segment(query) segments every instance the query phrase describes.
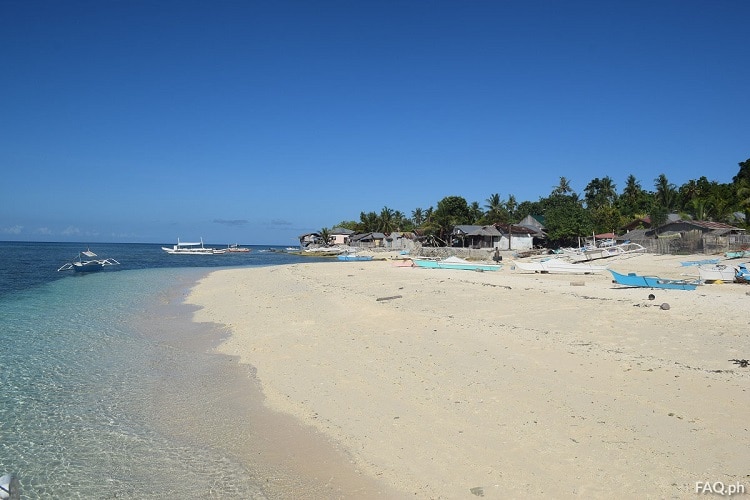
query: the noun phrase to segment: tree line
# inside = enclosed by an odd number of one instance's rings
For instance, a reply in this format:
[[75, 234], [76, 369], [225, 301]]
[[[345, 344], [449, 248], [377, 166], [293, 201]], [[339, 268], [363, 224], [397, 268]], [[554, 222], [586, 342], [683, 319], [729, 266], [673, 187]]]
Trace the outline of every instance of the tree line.
[[[728, 223], [747, 228], [750, 221], [750, 158], [738, 164], [740, 169], [729, 184], [710, 181], [704, 176], [696, 180], [690, 180], [679, 187], [669, 181], [663, 172], [653, 180], [653, 190], [645, 189], [633, 174], [627, 178], [622, 192], [618, 192], [614, 181], [608, 176], [592, 179], [580, 194], [574, 192], [568, 179], [562, 176], [549, 195], [536, 201], [518, 201], [511, 193], [505, 200], [497, 193], [490, 194], [482, 207], [476, 200], [470, 203], [460, 196], [447, 196], [428, 208], [415, 208], [408, 217], [404, 212], [384, 206], [380, 212], [360, 212], [360, 221], [342, 221], [334, 226], [361, 232], [414, 232], [429, 240], [447, 242], [454, 226], [467, 225], [516, 224], [528, 215], [542, 216], [550, 244], [568, 245], [575, 242], [579, 236], [612, 232], [635, 220], [650, 217], [653, 228], [663, 224], [670, 213], [677, 213], [686, 218]], [[328, 240], [330, 228], [322, 228], [320, 233], [324, 241]], [[737, 211], [745, 214], [744, 220], [737, 221], [734, 215]]]

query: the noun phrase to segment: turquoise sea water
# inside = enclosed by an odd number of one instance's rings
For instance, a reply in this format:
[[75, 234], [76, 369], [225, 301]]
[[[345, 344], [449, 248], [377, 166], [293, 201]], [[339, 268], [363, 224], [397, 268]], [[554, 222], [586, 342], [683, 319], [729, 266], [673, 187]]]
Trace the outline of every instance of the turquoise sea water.
[[138, 244], [97, 244], [90, 247], [101, 258], [114, 257], [122, 264], [91, 275], [56, 270], [86, 247], [79, 244], [0, 242], [0, 474], [14, 472], [21, 481], [23, 498], [265, 498], [260, 475], [214, 439], [201, 439], [201, 417], [207, 405], [215, 406], [211, 386], [227, 361], [206, 351], [219, 335], [208, 325], [190, 325], [179, 303], [197, 279], [216, 266], [270, 266], [311, 260], [254, 246], [252, 253], [209, 256], [171, 256], [160, 250], [160, 245]]

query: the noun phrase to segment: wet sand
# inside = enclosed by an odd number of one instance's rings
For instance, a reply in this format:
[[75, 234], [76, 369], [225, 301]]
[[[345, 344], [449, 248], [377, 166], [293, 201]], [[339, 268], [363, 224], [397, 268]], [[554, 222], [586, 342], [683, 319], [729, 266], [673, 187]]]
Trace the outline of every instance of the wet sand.
[[324, 434], [302, 424], [294, 416], [266, 407], [254, 367], [239, 363], [239, 358], [219, 353], [215, 348], [231, 334], [224, 325], [207, 322], [193, 322], [192, 316], [197, 307], [183, 302], [187, 291], [184, 287], [195, 284], [188, 282], [173, 288], [147, 311], [133, 321], [137, 331], [160, 343], [160, 354], [154, 360], [159, 366], [143, 367], [153, 372], [150, 401], [143, 401], [140, 410], [155, 428], [172, 437], [174, 442], [196, 449], [214, 449], [216, 455], [244, 465], [243, 487], [233, 491], [232, 478], [227, 476], [213, 491], [202, 492], [209, 498], [245, 498], [246, 481], [256, 485], [254, 498], [365, 499], [391, 498], [398, 495], [385, 484], [359, 470], [348, 454]]

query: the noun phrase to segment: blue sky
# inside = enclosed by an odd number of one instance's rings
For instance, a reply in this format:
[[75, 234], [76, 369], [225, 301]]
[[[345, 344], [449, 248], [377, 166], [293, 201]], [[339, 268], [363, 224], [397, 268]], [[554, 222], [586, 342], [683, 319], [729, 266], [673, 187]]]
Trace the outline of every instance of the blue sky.
[[360, 211], [427, 209], [446, 196], [458, 195], [482, 205], [492, 193], [533, 201], [548, 195], [564, 175], [579, 194], [592, 178], [610, 176], [620, 192], [632, 173], [647, 190], [661, 172], [676, 186], [701, 176], [728, 183], [750, 155], [750, 42], [747, 37], [750, 1], [465, 1], [417, 0], [267, 1], [115, 0], [69, 1], [0, 0], [0, 170], [0, 240], [169, 243], [200, 238], [213, 243], [294, 244], [298, 235], [358, 218]]

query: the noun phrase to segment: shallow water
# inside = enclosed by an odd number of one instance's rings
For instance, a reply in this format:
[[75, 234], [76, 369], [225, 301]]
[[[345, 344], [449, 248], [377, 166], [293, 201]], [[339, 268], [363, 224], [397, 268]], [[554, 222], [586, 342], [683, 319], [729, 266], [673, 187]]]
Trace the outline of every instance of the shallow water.
[[[227, 357], [211, 354], [206, 350], [217, 343], [224, 331], [212, 325], [190, 323], [187, 306], [179, 304], [193, 283], [213, 267], [231, 265], [274, 265], [298, 261], [303, 258], [255, 249], [252, 253], [222, 256], [168, 256], [155, 245], [98, 245], [93, 249], [101, 258], [114, 257], [123, 264], [94, 274], [57, 273], [56, 269], [84, 248], [70, 244], [0, 243], [0, 342], [0, 473], [13, 472], [20, 476], [23, 498], [267, 498], [268, 471], [263, 464], [249, 465], [245, 451], [226, 446], [228, 437], [242, 429], [253, 429], [253, 422], [236, 422], [237, 409], [216, 398], [229, 398], [237, 377], [250, 378], [250, 371]], [[225, 417], [226, 428], [214, 425]]]

